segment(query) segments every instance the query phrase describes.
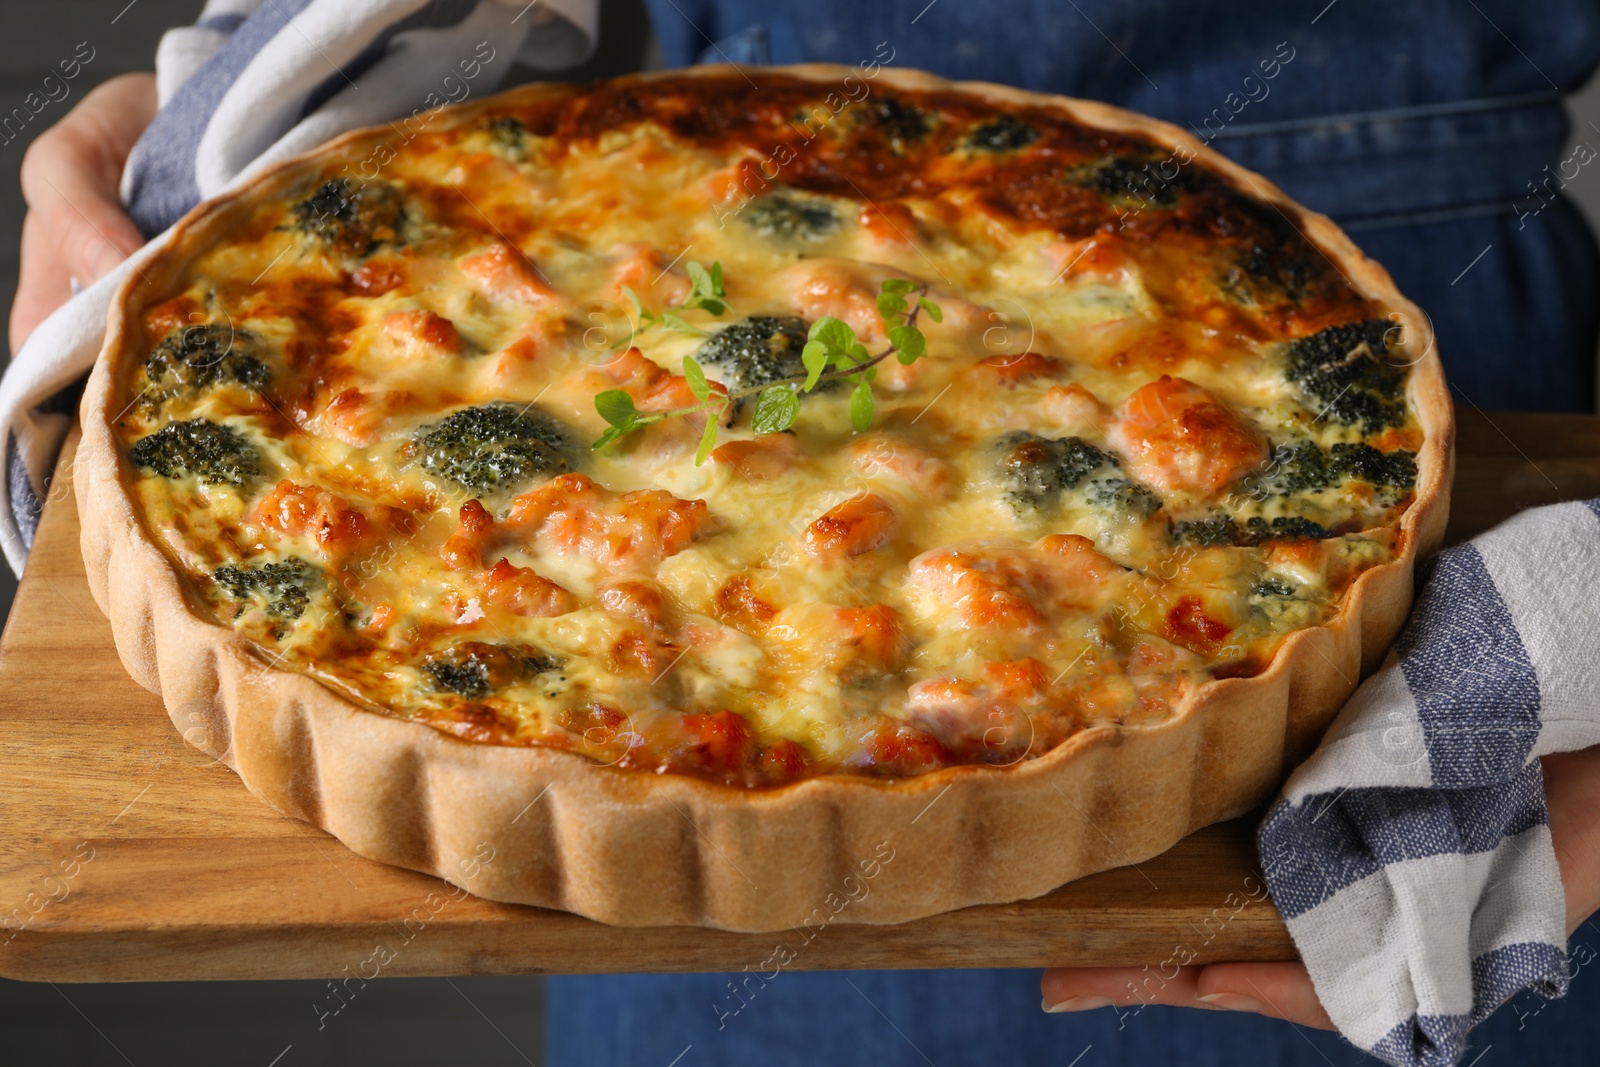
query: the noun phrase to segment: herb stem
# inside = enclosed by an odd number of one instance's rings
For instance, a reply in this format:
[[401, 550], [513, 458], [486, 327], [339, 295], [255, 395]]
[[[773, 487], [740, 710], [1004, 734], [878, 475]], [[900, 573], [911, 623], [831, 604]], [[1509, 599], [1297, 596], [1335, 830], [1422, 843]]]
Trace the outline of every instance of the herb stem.
[[[891, 343], [886, 349], [865, 361], [848, 368], [841, 368], [825, 371], [817, 378], [819, 382], [850, 378], [863, 372], [895, 354], [899, 350]], [[729, 401], [736, 401], [759, 393], [770, 387], [792, 384], [803, 384], [807, 379], [806, 374], [773, 380], [758, 386], [751, 386], [729, 391], [726, 395]], [[906, 325], [914, 327], [920, 310], [920, 305], [913, 303], [908, 314]], [[925, 295], [929, 289], [925, 284], [912, 291], [919, 295]], [[683, 412], [692, 412], [699, 408], [687, 408]]]
[[[594, 406], [610, 426], [590, 447], [598, 450], [626, 435], [672, 418], [708, 413], [695, 461], [697, 466], [705, 462], [716, 445], [718, 426], [734, 405], [751, 396], [758, 397], [750, 425], [757, 435], [790, 429], [799, 413], [800, 396], [812, 393], [822, 381], [848, 380], [856, 385], [849, 402], [851, 422], [857, 432], [865, 432], [873, 422], [874, 406], [871, 384], [877, 364], [898, 353], [900, 363], [909, 365], [926, 353], [926, 340], [916, 324], [924, 308], [936, 323], [944, 319], [938, 306], [927, 299], [929, 284], [891, 278], [883, 281], [876, 306], [890, 344], [876, 355], [870, 355], [849, 324], [826, 314], [812, 324], [801, 357], [807, 373], [735, 388], [710, 380], [693, 356], [683, 357], [683, 377], [697, 402], [689, 406], [649, 414], [639, 411], [631, 394], [619, 388], [597, 393]], [[686, 265], [692, 284], [691, 294], [670, 311], [655, 314], [645, 310], [631, 289], [625, 289], [642, 323], [635, 336], [659, 325], [700, 336], [706, 332], [683, 322], [675, 312], [695, 307], [718, 317], [728, 309], [720, 262], [707, 269], [692, 260]]]

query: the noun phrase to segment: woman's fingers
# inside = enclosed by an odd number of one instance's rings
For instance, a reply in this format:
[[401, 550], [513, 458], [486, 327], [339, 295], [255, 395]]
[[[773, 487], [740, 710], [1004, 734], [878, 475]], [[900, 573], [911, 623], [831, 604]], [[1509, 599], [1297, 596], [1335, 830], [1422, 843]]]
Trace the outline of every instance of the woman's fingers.
[[31, 144], [22, 162], [21, 183], [29, 214], [25, 223], [18, 294], [11, 321], [11, 343], [14, 351], [45, 316], [70, 296], [72, 278], [86, 286], [111, 270], [145, 242], [141, 233], [124, 212], [117, 192], [121, 174], [132, 147], [155, 113], [156, 97], [153, 74], [130, 74], [114, 78], [93, 89], [69, 112]]
[[143, 237], [123, 211], [117, 191], [122, 170], [134, 144], [155, 113], [154, 75], [132, 74], [114, 78], [94, 88], [59, 122], [43, 133], [28, 149], [21, 169], [21, 184], [30, 212], [35, 212], [54, 239], [68, 272], [85, 285], [105, 274], [143, 244]]
[[13, 353], [21, 348], [22, 343], [45, 318], [65, 301], [71, 292], [70, 274], [53, 244], [53, 239], [43, 228], [38, 215], [30, 212], [24, 219], [21, 243], [19, 279], [10, 318], [11, 349]]
[[1198, 995], [1202, 1001], [1233, 1010], [1253, 1011], [1313, 1028], [1331, 1030], [1335, 1028], [1317, 997], [1305, 966], [1298, 962], [1278, 963], [1226, 963], [1209, 965], [1203, 968], [1197, 982]]
[[1196, 983], [1201, 967], [1187, 966], [1159, 972], [1151, 968], [1118, 967], [1049, 969], [1045, 972], [1041, 984], [1045, 1011], [1075, 1011], [1112, 1006], [1122, 1008], [1154, 1003], [1199, 1007], [1211, 1007], [1197, 1000]]
[[[1069, 968], [1046, 970], [1041, 984], [1045, 1011], [1075, 1011], [1111, 1007], [1120, 1013], [1147, 1004], [1156, 1004], [1253, 1012], [1320, 1029], [1334, 1029], [1316, 994], [1303, 963], [1223, 963], [1158, 970], [1149, 968]], [[1600, 821], [1593, 817], [1600, 808], [1600, 747], [1543, 757], [1550, 830], [1566, 893], [1569, 931], [1600, 908]]]
[[1150, 968], [1069, 968], [1046, 970], [1042, 982], [1043, 1004], [1046, 1011], [1075, 1011], [1114, 1006], [1120, 1013], [1149, 1003], [1216, 1010], [1249, 1011], [1320, 1029], [1334, 1029], [1318, 1000], [1304, 966], [1298, 963], [1230, 963], [1172, 968], [1171, 972], [1159, 972]]

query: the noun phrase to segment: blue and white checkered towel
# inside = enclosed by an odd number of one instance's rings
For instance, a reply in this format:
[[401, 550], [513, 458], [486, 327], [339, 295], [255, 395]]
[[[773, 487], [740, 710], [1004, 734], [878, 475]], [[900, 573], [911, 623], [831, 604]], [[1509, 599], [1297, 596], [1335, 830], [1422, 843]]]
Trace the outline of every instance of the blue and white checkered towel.
[[[1293, 776], [1259, 832], [1266, 877], [1330, 1015], [1350, 1040], [1395, 1064], [1449, 1064], [1461, 1057], [1467, 1028], [1523, 988], [1558, 996], [1567, 982], [1563, 895], [1548, 832], [1538, 755], [1600, 743], [1600, 704], [1584, 691], [1600, 662], [1600, 627], [1581, 625], [1600, 566], [1600, 520], [1594, 507], [1573, 504], [1533, 511], [1441, 557], [1389, 665], [1360, 689], [1314, 757]], [[135, 150], [124, 178], [123, 195], [146, 234], [157, 235], [202, 197], [215, 195], [266, 165], [351, 129], [492, 89], [517, 60], [545, 70], [577, 62], [596, 39], [596, 0], [213, 0], [197, 26], [170, 32], [157, 55], [160, 115]], [[108, 300], [136, 259], [78, 295], [37, 330], [0, 383], [0, 438], [8, 445], [0, 491], [0, 546], [19, 572], [36, 525], [41, 488], [71, 413], [50, 400], [87, 370], [99, 348]]]
[[1600, 576], [1600, 500], [1534, 509], [1436, 557], [1410, 620], [1383, 669], [1358, 689], [1312, 758], [1293, 774], [1260, 828], [1258, 839], [1267, 882], [1331, 1019], [1352, 1042], [1393, 1065], [1454, 1065], [1465, 1051], [1467, 1030], [1517, 993], [1530, 989], [1547, 998], [1564, 995], [1569, 976], [1564, 895], [1552, 846], [1539, 755], [1600, 745], [1600, 626], [1594, 625], [1595, 582]]
[[[517, 62], [543, 71], [573, 66], [589, 54], [597, 37], [598, 0], [209, 0], [197, 25], [168, 32], [156, 56], [159, 114], [135, 148], [123, 176], [122, 197], [145, 235], [154, 239], [200, 200], [220, 193], [272, 163], [312, 148], [346, 130], [430, 112], [443, 105], [494, 91]], [[37, 525], [44, 485], [70, 420], [71, 401], [58, 398], [91, 366], [103, 340], [103, 326], [111, 296], [148, 249], [78, 294], [34, 332], [0, 381], [0, 442], [6, 443], [0, 491], [0, 546], [11, 566], [20, 573]]]

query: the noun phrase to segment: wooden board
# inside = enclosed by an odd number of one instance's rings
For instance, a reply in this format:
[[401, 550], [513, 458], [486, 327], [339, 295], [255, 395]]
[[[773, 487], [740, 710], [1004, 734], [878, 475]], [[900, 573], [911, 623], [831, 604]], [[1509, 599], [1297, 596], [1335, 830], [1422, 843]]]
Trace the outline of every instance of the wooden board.
[[[1254, 870], [1253, 818], [1201, 830], [1153, 861], [1088, 877], [1031, 902], [971, 908], [901, 925], [870, 927], [834, 920], [811, 930], [749, 936], [689, 928], [620, 929], [559, 912], [479, 901], [429, 877], [358, 858], [326, 834], [265, 808], [229, 771], [185, 744], [155, 698], [128, 679], [84, 579], [67, 459], [49, 492], [38, 539], [0, 645], [0, 949], [0, 976], [53, 981], [236, 979], [394, 975], [761, 970], [780, 945], [796, 955], [791, 968], [1035, 967], [1076, 964], [1160, 965], [1175, 958], [1199, 961], [1293, 959], [1294, 949]], [[1527, 505], [1600, 494], [1600, 418], [1483, 414], [1469, 408], [1461, 414], [1460, 469], [1449, 537], [1459, 541]]]

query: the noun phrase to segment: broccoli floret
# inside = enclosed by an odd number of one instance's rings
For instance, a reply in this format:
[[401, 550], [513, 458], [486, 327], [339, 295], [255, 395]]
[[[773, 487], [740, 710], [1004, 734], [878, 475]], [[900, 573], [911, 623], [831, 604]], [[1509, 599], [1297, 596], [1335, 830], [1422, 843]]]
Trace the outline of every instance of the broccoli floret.
[[1258, 581], [1252, 588], [1252, 595], [1261, 598], [1273, 597], [1284, 598], [1295, 596], [1297, 588], [1275, 577], [1267, 577]]
[[1038, 140], [1039, 134], [1035, 128], [1008, 114], [1003, 114], [972, 129], [967, 138], [967, 144], [973, 148], [996, 153], [1021, 149]]
[[1171, 179], [1163, 178], [1159, 169], [1166, 161], [1159, 159], [1147, 159], [1134, 156], [1110, 156], [1101, 160], [1071, 168], [1066, 173], [1065, 177], [1068, 182], [1094, 190], [1106, 200], [1116, 204], [1172, 209], [1178, 206], [1181, 194], [1193, 185], [1191, 169], [1179, 168]]
[[1259, 516], [1248, 519], [1239, 540], [1241, 544], [1256, 545], [1268, 540], [1323, 540], [1334, 535], [1329, 529], [1311, 520], [1297, 516], [1282, 516], [1267, 520]]
[[[1051, 440], [1021, 430], [1002, 436], [996, 443], [1001, 480], [1013, 507], [1019, 510], [1039, 508], [1056, 501], [1058, 494], [1085, 486], [1085, 500], [1092, 506], [1122, 512], [1143, 520], [1158, 511], [1163, 503], [1149, 489], [1123, 476], [1118, 458], [1076, 437]], [[1098, 472], [1103, 476], [1091, 479]]]
[[1303, 235], [1288, 218], [1270, 205], [1224, 191], [1203, 171], [1194, 168], [1192, 178], [1196, 185], [1210, 186], [1221, 193], [1218, 216], [1210, 222], [1211, 230], [1224, 240], [1220, 251], [1218, 285], [1235, 302], [1248, 306], [1268, 306], [1296, 304], [1326, 288], [1333, 274], [1325, 269], [1325, 261], [1309, 247]]
[[356, 184], [345, 178], [334, 178], [325, 182], [308, 198], [295, 204], [293, 211], [298, 229], [322, 241], [341, 254], [355, 257], [364, 256], [379, 245], [397, 242], [404, 219], [404, 209], [400, 195], [393, 186], [378, 182]]
[[1170, 536], [1175, 543], [1182, 545], [1209, 546], [1234, 545], [1239, 542], [1239, 528], [1230, 515], [1218, 513], [1202, 519], [1171, 523]]
[[931, 127], [930, 119], [923, 111], [892, 96], [878, 96], [870, 103], [870, 112], [881, 135], [896, 152], [901, 151], [908, 144], [924, 137]]
[[1332, 447], [1329, 465], [1338, 475], [1376, 485], [1407, 489], [1414, 487], [1417, 474], [1416, 456], [1414, 452], [1399, 450], [1384, 452], [1364, 443], [1339, 443]]
[[1017, 431], [998, 439], [999, 463], [1002, 480], [1013, 503], [1020, 506], [1039, 507], [1061, 492], [1075, 488], [1091, 474], [1105, 467], [1120, 468], [1115, 457], [1076, 437], [1053, 440], [1039, 437], [1025, 431]]
[[492, 688], [489, 681], [487, 666], [478, 658], [469, 658], [460, 663], [437, 661], [427, 663], [423, 666], [438, 688], [450, 691], [466, 697], [476, 699], [488, 695]]
[[1262, 470], [1249, 476], [1241, 485], [1241, 491], [1253, 499], [1263, 501], [1299, 494], [1315, 494], [1349, 479], [1374, 485], [1408, 489], [1414, 485], [1416, 476], [1415, 453], [1401, 450], [1384, 452], [1364, 443], [1340, 443], [1333, 446], [1331, 452], [1324, 452], [1314, 441], [1300, 439], [1278, 445]]
[[1149, 517], [1162, 507], [1162, 501], [1145, 486], [1124, 478], [1095, 479], [1089, 483], [1088, 501], [1094, 506], [1131, 513], [1142, 519]]
[[751, 316], [716, 332], [695, 351], [694, 358], [709, 370], [714, 368], [718, 379], [739, 388], [764, 386], [780, 380], [807, 374], [801, 355], [807, 340], [808, 327], [803, 319], [792, 316]]
[[515, 489], [539, 474], [553, 475], [570, 469], [568, 437], [556, 421], [535, 407], [499, 402], [458, 410], [437, 423], [422, 429], [414, 439], [422, 466], [431, 473], [454, 481], [465, 487], [482, 493]]
[[168, 479], [190, 474], [205, 484], [224, 484], [243, 487], [255, 480], [260, 474], [258, 453], [243, 434], [231, 427], [200, 418], [171, 423], [134, 443], [130, 449], [130, 456], [136, 464]]
[[525, 645], [506, 645], [468, 641], [431, 654], [423, 661], [422, 668], [431, 678], [437, 688], [472, 699], [480, 699], [511, 683], [558, 669], [563, 661]]
[[1326, 454], [1314, 442], [1307, 440], [1296, 440], [1276, 446], [1268, 464], [1270, 485], [1280, 494], [1313, 493], [1327, 488], [1337, 480], [1337, 474], [1329, 469]]
[[486, 121], [485, 126], [490, 135], [492, 147], [505, 156], [516, 161], [526, 160], [529, 141], [529, 134], [525, 125], [518, 119], [513, 116], [498, 116]]
[[[1408, 489], [1414, 484], [1416, 475], [1415, 453], [1405, 451], [1383, 452], [1367, 444], [1336, 444], [1326, 453], [1314, 441], [1299, 439], [1276, 446], [1268, 463], [1241, 483], [1240, 492], [1251, 500], [1293, 507], [1292, 497], [1315, 494], [1352, 480], [1375, 486]], [[1205, 518], [1174, 523], [1170, 534], [1177, 543], [1203, 545], [1256, 545], [1268, 540], [1325, 539], [1336, 535], [1327, 527], [1304, 516], [1284, 515], [1268, 519], [1259, 515], [1240, 521], [1222, 510]]]
[[[1405, 451], [1383, 452], [1369, 445], [1340, 443], [1326, 453], [1313, 440], [1297, 439], [1276, 446], [1268, 463], [1241, 483], [1240, 492], [1251, 500], [1293, 508], [1293, 497], [1319, 493], [1348, 481], [1359, 481], [1373, 486], [1407, 489], [1414, 485], [1416, 474], [1415, 453]], [[1173, 523], [1170, 530], [1173, 541], [1185, 545], [1256, 545], [1269, 540], [1327, 539], [1336, 535], [1333, 530], [1311, 519], [1296, 515], [1282, 515], [1270, 519], [1260, 516], [1240, 520], [1222, 510], [1204, 518]]]
[[1298, 627], [1313, 621], [1320, 615], [1319, 604], [1321, 599], [1314, 590], [1301, 590], [1295, 585], [1275, 575], [1267, 574], [1255, 581], [1250, 588], [1248, 600], [1255, 612], [1275, 624], [1285, 623]]
[[1260, 501], [1301, 493], [1316, 493], [1328, 488], [1338, 480], [1338, 474], [1330, 469], [1327, 456], [1315, 442], [1305, 439], [1297, 439], [1277, 445], [1261, 469], [1248, 475], [1239, 488], [1243, 494]]
[[165, 398], [192, 394], [229, 381], [259, 392], [270, 383], [271, 374], [267, 366], [258, 356], [259, 344], [254, 335], [219, 322], [185, 327], [170, 334], [150, 353], [145, 362], [146, 375], [158, 405]]
[[1219, 512], [1202, 519], [1172, 523], [1169, 536], [1177, 544], [1203, 546], [1255, 546], [1269, 540], [1321, 540], [1335, 535], [1327, 528], [1311, 520], [1296, 516], [1281, 516], [1268, 520], [1259, 516], [1249, 518], [1242, 528], [1232, 516]]
[[1368, 434], [1401, 424], [1406, 420], [1405, 369], [1384, 361], [1389, 351], [1385, 338], [1394, 325], [1386, 320], [1369, 320], [1364, 322], [1334, 326], [1289, 343], [1286, 350], [1285, 371], [1287, 378], [1301, 389], [1309, 405], [1319, 409], [1319, 415], [1347, 425], [1358, 425]]
[[1297, 248], [1260, 242], [1255, 242], [1233, 254], [1233, 263], [1223, 279], [1223, 287], [1241, 303], [1254, 305], [1259, 291], [1263, 296], [1277, 294], [1292, 302], [1299, 301], [1307, 292], [1313, 280], [1309, 263]]
[[250, 567], [229, 564], [219, 567], [213, 573], [213, 579], [237, 600], [261, 599], [269, 615], [291, 620], [300, 618], [309, 605], [311, 592], [322, 581], [322, 573], [316, 566], [302, 559], [292, 557], [283, 561]]
[[770, 193], [751, 202], [740, 214], [744, 222], [759, 234], [791, 241], [820, 241], [831, 235], [839, 227], [839, 219], [829, 205], [819, 201], [802, 199], [783, 193]]

